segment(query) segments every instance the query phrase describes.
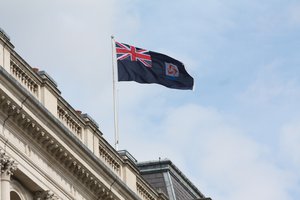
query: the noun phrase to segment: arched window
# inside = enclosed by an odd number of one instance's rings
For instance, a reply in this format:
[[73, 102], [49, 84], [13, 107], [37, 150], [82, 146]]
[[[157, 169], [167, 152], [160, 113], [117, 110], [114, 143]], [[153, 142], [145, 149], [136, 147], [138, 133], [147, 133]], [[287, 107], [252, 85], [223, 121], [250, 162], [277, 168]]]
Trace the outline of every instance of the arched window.
[[10, 194], [10, 200], [22, 200], [20, 196], [14, 191], [11, 191]]
[[28, 200], [33, 198], [33, 196], [31, 192], [27, 189], [20, 183], [16, 180], [15, 179], [11, 180], [10, 200]]

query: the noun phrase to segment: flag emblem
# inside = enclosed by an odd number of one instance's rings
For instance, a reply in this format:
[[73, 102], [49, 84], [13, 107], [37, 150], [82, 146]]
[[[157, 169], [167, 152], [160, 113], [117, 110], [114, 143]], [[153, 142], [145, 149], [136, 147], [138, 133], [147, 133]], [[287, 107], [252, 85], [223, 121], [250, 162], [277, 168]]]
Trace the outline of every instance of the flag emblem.
[[149, 51], [136, 47], [132, 46], [122, 43], [116, 42], [116, 46], [117, 60], [129, 60], [135, 62], [139, 62], [143, 64], [144, 66], [148, 67], [152, 67], [151, 57], [149, 53]]
[[165, 63], [165, 65], [166, 75], [171, 78], [174, 78], [179, 77], [179, 71], [177, 66], [171, 63]]

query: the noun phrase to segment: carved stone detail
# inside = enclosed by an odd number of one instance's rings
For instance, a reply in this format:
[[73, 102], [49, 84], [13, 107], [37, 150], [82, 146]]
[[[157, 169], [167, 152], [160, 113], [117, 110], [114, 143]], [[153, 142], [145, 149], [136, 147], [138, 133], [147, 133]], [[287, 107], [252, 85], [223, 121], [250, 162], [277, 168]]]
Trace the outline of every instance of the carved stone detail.
[[59, 200], [59, 199], [52, 191], [48, 190], [46, 191], [39, 191], [35, 192], [34, 199], [35, 200]]
[[[5, 113], [11, 115], [10, 119], [19, 125], [37, 144], [47, 152], [63, 166], [67, 170], [91, 191], [95, 196], [115, 200], [119, 199], [91, 172], [83, 165], [67, 150], [49, 133], [45, 130], [33, 119], [22, 109], [6, 95], [0, 91], [0, 109]], [[3, 172], [12, 173], [16, 168], [16, 163], [5, 156], [5, 154], [1, 152], [0, 156], [1, 162], [1, 169], [8, 169]], [[39, 200], [45, 200], [43, 199], [36, 199]], [[10, 162], [10, 165], [6, 164]]]
[[0, 150], [0, 170], [2, 178], [7, 177], [9, 178], [17, 168], [17, 164], [16, 161], [15, 161], [7, 155], [6, 154], [1, 148]]

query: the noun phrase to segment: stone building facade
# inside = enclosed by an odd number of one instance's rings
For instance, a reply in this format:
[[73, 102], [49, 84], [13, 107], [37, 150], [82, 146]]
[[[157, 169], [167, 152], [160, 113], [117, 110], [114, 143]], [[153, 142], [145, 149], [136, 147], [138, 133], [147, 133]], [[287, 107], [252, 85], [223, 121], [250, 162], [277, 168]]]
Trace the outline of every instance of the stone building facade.
[[5, 32], [0, 29], [0, 200], [169, 200], [166, 195], [152, 187], [142, 176], [135, 163], [130, 159], [126, 153], [119, 153], [104, 139], [97, 123], [88, 115], [77, 111], [64, 100], [55, 82], [46, 72], [33, 68], [14, 50], [14, 46]]

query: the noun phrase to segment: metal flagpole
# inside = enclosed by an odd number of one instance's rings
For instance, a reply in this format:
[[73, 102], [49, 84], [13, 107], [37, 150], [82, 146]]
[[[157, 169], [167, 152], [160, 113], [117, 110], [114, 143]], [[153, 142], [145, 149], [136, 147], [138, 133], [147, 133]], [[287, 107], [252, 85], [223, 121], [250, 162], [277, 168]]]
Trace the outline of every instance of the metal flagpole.
[[115, 69], [115, 59], [116, 55], [115, 50], [115, 43], [114, 36], [111, 36], [112, 52], [112, 70], [113, 88], [113, 102], [114, 120], [114, 129], [115, 149], [118, 150], [119, 139], [118, 122], [118, 117], [117, 100], [117, 93], [116, 86]]

